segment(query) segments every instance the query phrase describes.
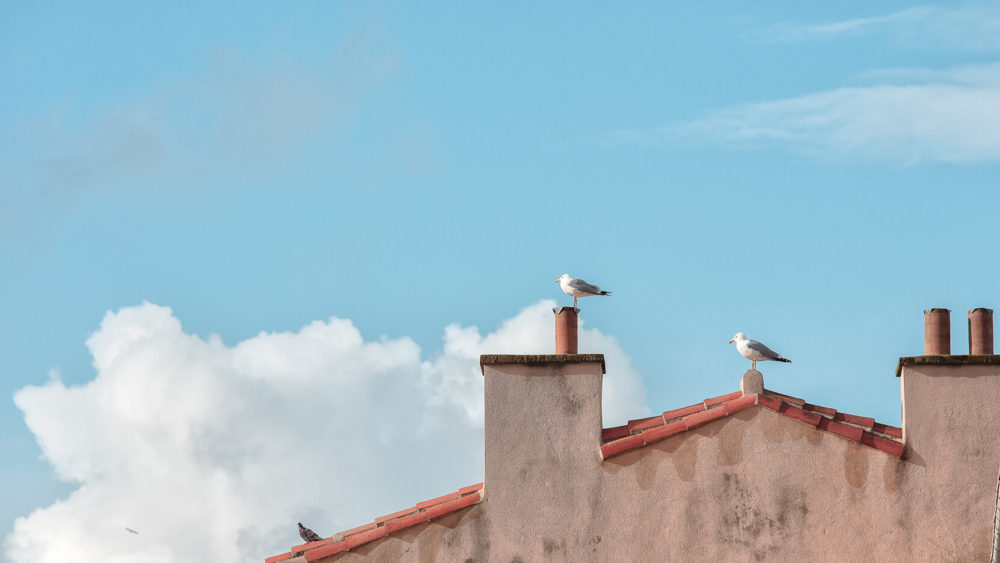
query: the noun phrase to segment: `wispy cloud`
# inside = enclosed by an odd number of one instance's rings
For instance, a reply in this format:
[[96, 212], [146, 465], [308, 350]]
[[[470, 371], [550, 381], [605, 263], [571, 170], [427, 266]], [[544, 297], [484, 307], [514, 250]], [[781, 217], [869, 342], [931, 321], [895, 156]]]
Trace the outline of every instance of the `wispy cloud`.
[[[238, 184], [241, 173], [266, 171], [307, 150], [320, 138], [349, 138], [363, 114], [366, 95], [383, 87], [396, 74], [399, 64], [397, 52], [364, 32], [349, 36], [320, 63], [307, 63], [278, 54], [250, 59], [235, 49], [220, 49], [207, 53], [198, 68], [191, 73], [149, 83], [118, 99], [82, 104], [72, 100], [29, 117], [0, 132], [0, 144], [8, 149], [0, 153], [0, 167], [7, 172], [0, 182], [0, 236], [6, 232], [23, 241], [26, 230], [35, 231], [38, 217], [57, 217], [89, 193], [112, 190], [152, 192], [159, 188], [176, 194], [181, 186], [191, 186], [192, 193], [211, 186]], [[31, 223], [16, 224], [19, 215], [32, 215]]]
[[[649, 129], [617, 131], [605, 137], [611, 143], [650, 145], [705, 143], [740, 148], [779, 148], [818, 157], [885, 161], [904, 166], [928, 162], [967, 163], [1000, 160], [1000, 62], [977, 63], [940, 68], [894, 68], [863, 71], [853, 77], [853, 85], [780, 99], [734, 105], [706, 112], [702, 117]], [[949, 47], [963, 52], [990, 53], [1000, 51], [1000, 5], [977, 4], [955, 8], [917, 7], [883, 15], [810, 25], [782, 23], [757, 31], [752, 38], [769, 41], [802, 41], [849, 37], [861, 34], [876, 34], [928, 48]]]
[[[80, 485], [70, 496], [18, 519], [3, 548], [12, 562], [101, 561], [185, 562], [190, 561], [260, 561], [299, 542], [294, 522], [302, 521], [325, 536], [482, 479], [482, 379], [477, 360], [481, 353], [544, 352], [551, 344], [552, 300], [536, 302], [485, 335], [474, 327], [449, 326], [445, 331], [443, 354], [428, 359], [410, 338], [366, 340], [350, 320], [337, 318], [313, 322], [295, 332], [265, 333], [230, 346], [186, 332], [169, 308], [146, 304], [109, 313], [87, 342], [97, 375], [82, 386], [67, 386], [54, 376], [45, 385], [22, 388], [14, 398], [49, 463], [60, 478]], [[605, 351], [608, 367], [603, 397], [607, 424], [648, 413], [641, 378], [613, 337], [581, 326], [580, 345]], [[126, 533], [125, 526], [142, 532], [138, 535]]]
[[820, 24], [799, 24], [787, 22], [781, 22], [755, 31], [748, 37], [762, 41], [797, 41], [823, 39], [851, 33], [859, 33], [882, 27], [890, 26], [901, 23], [921, 22], [932, 10], [928, 8], [918, 7], [878, 16], [859, 18]]
[[976, 51], [1000, 51], [1000, 6], [995, 3], [981, 3], [949, 8], [926, 6], [909, 8], [887, 14], [814, 24], [781, 22], [752, 31], [747, 34], [747, 40], [759, 42], [789, 42], [822, 40], [870, 35], [880, 35], [915, 46], [921, 46], [939, 49], [944, 47]]
[[906, 86], [883, 85], [857, 88], [844, 88], [775, 101], [742, 105], [719, 110], [702, 119], [648, 133], [650, 141], [656, 137], [717, 142], [742, 147], [778, 146], [817, 156], [886, 160], [904, 165], [912, 165], [923, 162], [949, 162], [956, 163], [1000, 160], [1000, 88], [955, 84], [931, 84]]

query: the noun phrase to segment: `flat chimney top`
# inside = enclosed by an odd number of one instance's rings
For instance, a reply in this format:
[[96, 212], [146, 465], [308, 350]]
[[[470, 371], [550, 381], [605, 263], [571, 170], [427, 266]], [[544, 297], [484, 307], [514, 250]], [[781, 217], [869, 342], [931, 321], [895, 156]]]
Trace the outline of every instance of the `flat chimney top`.
[[558, 363], [576, 363], [599, 362], [602, 368], [602, 373], [606, 373], [605, 359], [603, 354], [561, 354], [539, 355], [516, 355], [494, 354], [485, 354], [480, 356], [480, 362], [481, 372], [485, 365], [522, 364], [523, 365], [540, 365]]
[[923, 356], [900, 357], [897, 364], [895, 376], [900, 378], [903, 366], [910, 365], [1000, 365], [1000, 355], [927, 355]]

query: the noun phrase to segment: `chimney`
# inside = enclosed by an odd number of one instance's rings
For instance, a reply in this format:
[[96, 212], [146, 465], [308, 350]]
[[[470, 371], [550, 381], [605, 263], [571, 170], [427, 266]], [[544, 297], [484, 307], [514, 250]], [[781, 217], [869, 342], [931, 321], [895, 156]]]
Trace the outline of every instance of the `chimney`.
[[950, 310], [942, 308], [932, 308], [924, 311], [925, 317], [925, 342], [924, 355], [950, 355]]
[[555, 322], [556, 354], [578, 354], [578, 309], [571, 307], [557, 307], [552, 309], [555, 314]]
[[992, 309], [984, 308], [976, 308], [968, 312], [969, 336], [969, 355], [990, 355], [994, 354], [993, 334], [993, 313]]
[[534, 545], [539, 537], [556, 537], [565, 522], [555, 516], [575, 509], [581, 498], [592, 498], [599, 489], [602, 472], [600, 451], [602, 427], [602, 381], [605, 367], [603, 354], [579, 354], [575, 355], [482, 355], [480, 363], [484, 378], [485, 498], [489, 502], [490, 521], [506, 540], [516, 544], [527, 542]]

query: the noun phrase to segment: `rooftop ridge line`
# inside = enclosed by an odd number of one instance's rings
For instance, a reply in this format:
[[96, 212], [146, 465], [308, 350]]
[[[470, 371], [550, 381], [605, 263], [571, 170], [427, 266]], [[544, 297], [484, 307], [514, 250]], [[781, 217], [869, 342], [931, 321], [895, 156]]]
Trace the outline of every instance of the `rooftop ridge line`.
[[628, 452], [753, 406], [762, 406], [789, 417], [885, 452], [901, 457], [903, 452], [902, 429], [877, 422], [872, 418], [853, 415], [810, 403], [798, 398], [765, 389], [763, 393], [743, 395], [736, 392], [705, 400], [701, 403], [665, 412], [661, 415], [632, 420], [624, 425], [602, 429], [601, 456], [605, 459]]

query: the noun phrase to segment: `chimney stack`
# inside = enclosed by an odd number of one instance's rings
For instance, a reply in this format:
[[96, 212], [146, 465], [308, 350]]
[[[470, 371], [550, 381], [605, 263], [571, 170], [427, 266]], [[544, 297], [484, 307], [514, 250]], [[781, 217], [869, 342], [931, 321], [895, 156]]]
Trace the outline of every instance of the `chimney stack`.
[[969, 355], [990, 355], [994, 354], [993, 332], [993, 313], [992, 309], [984, 308], [976, 308], [968, 312], [969, 334]]
[[932, 308], [924, 311], [925, 317], [925, 344], [924, 355], [950, 355], [950, 310], [942, 308]]
[[[509, 538], [498, 543], [541, 547], [539, 538], [556, 537], [566, 532], [566, 522], [558, 516], [579, 508], [580, 499], [598, 499], [606, 469], [601, 468], [602, 404], [602, 382], [605, 369], [604, 355], [599, 354], [571, 355], [484, 355], [479, 358], [484, 378], [484, 428], [486, 501], [489, 505], [489, 523], [500, 538]], [[555, 551], [552, 560], [569, 560], [565, 552]], [[541, 558], [527, 556], [530, 562]]]
[[578, 309], [571, 307], [558, 307], [553, 309], [555, 316], [555, 324], [556, 354], [578, 354]]

